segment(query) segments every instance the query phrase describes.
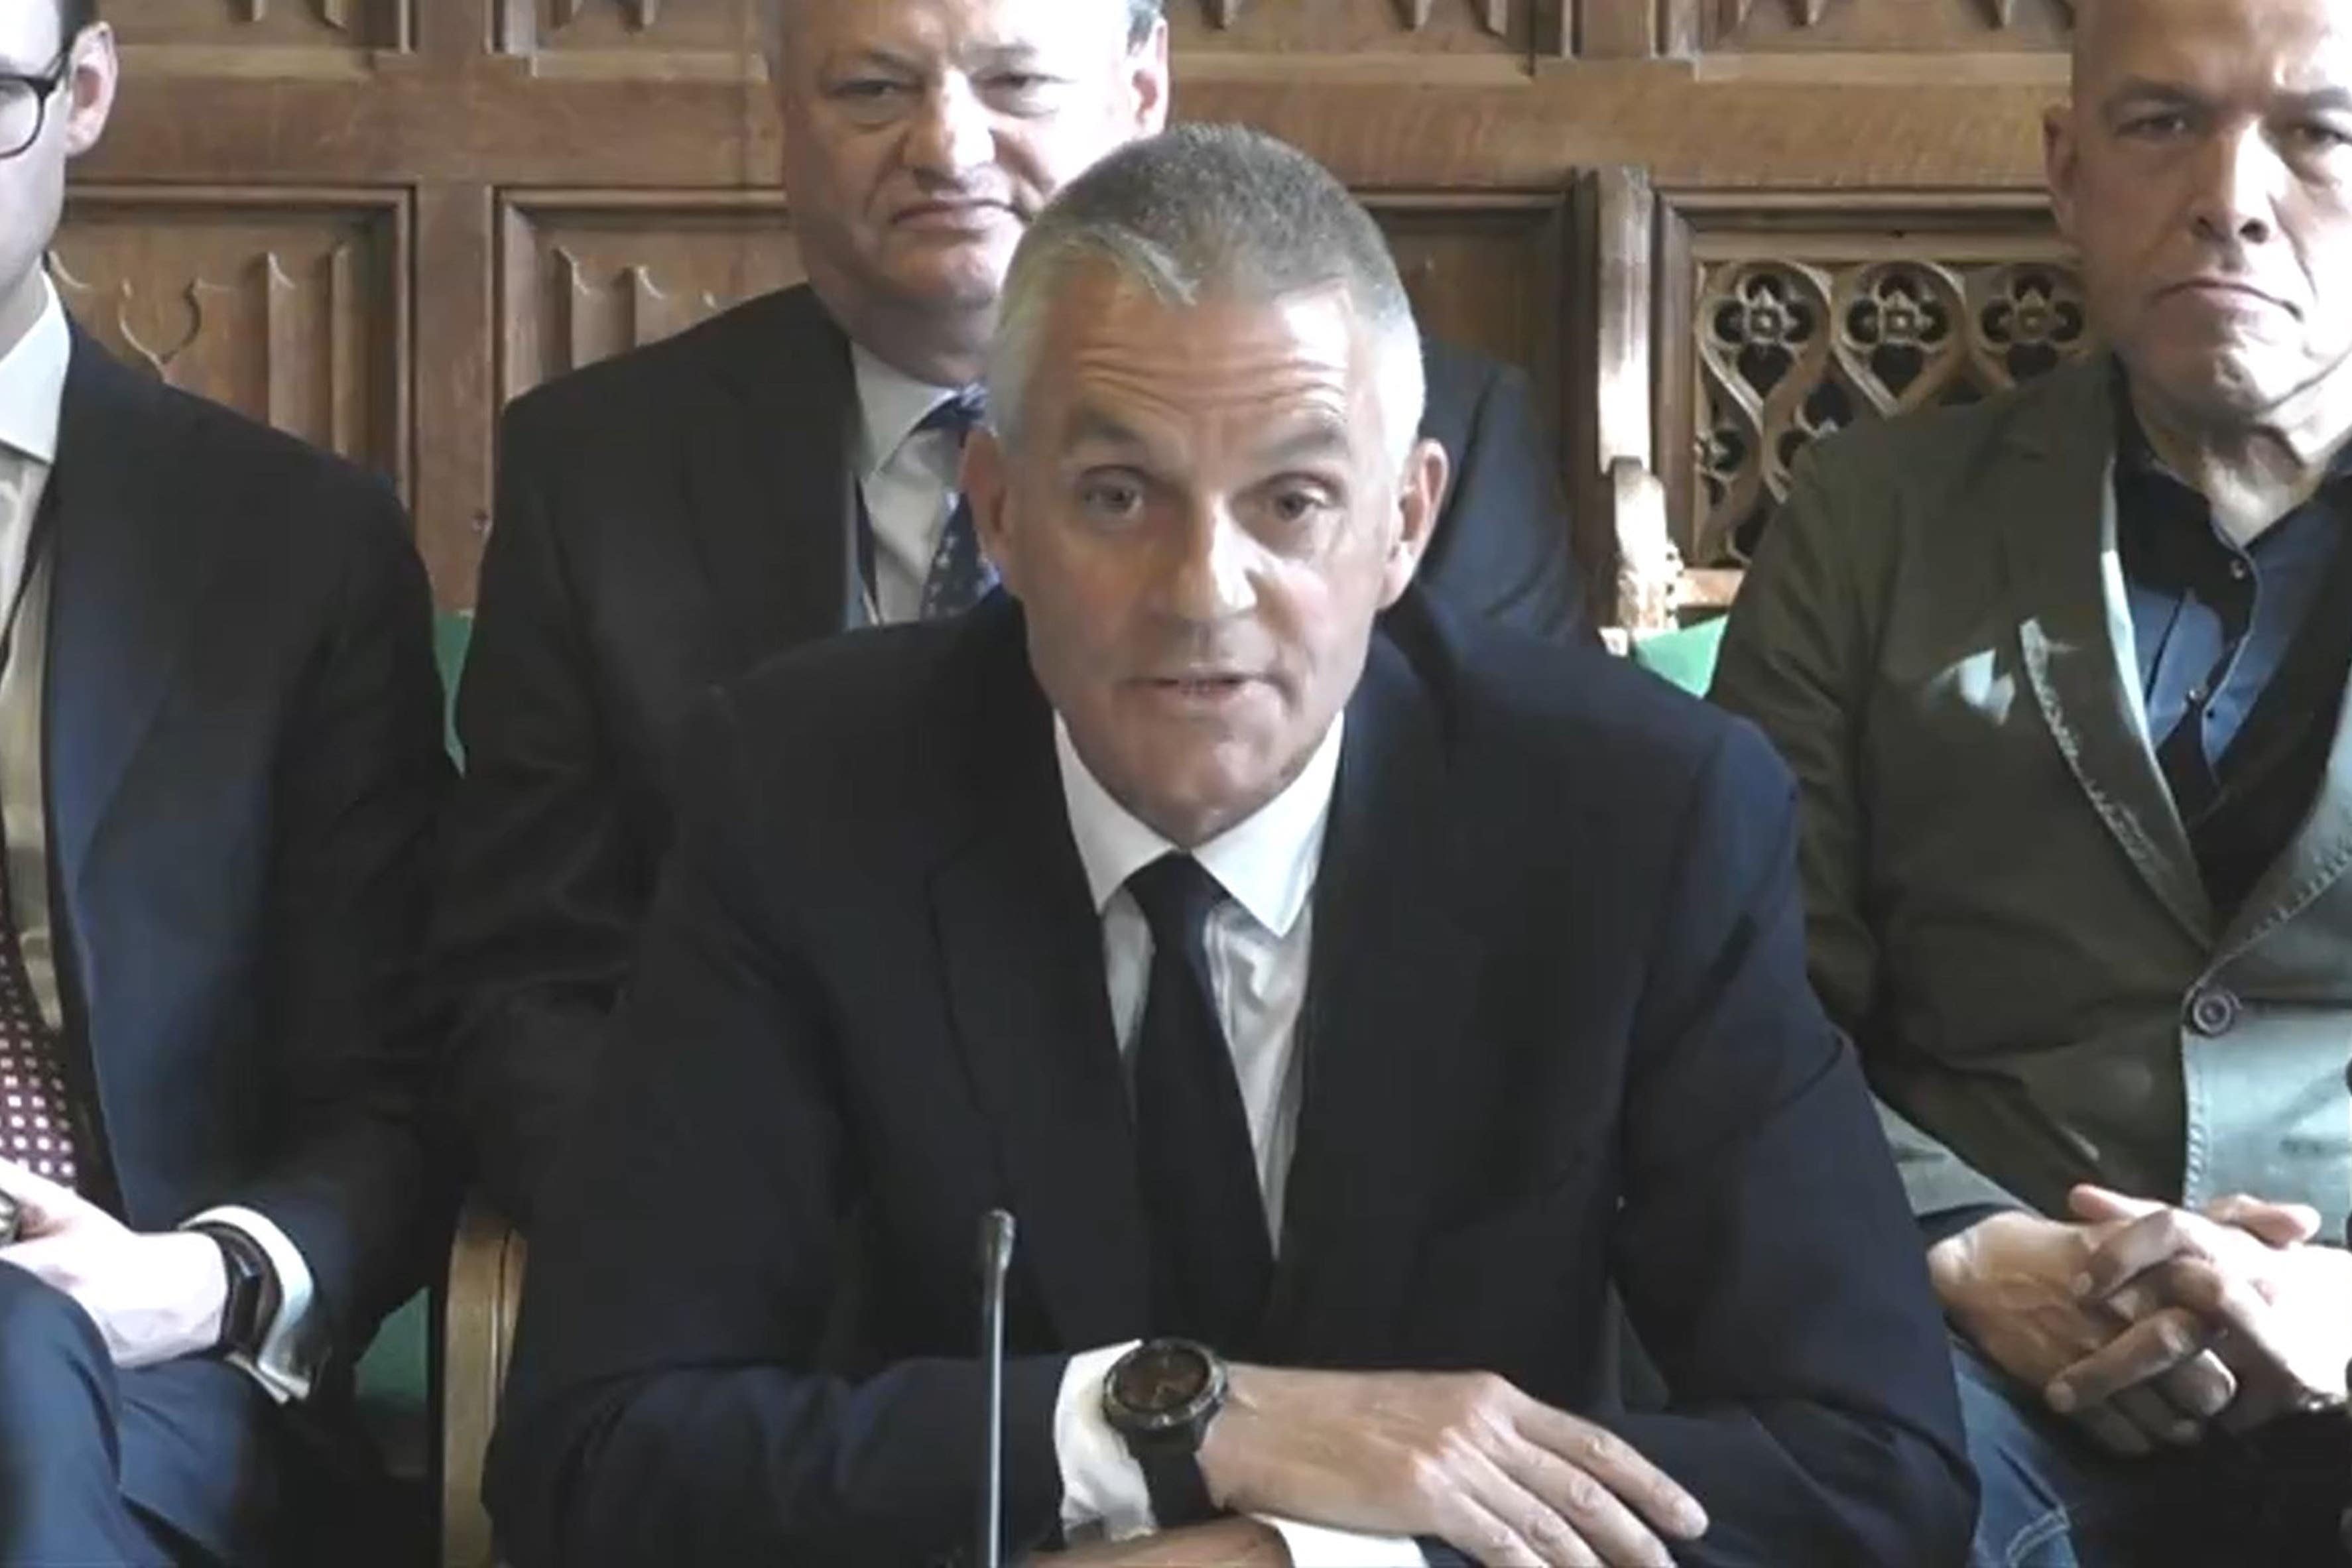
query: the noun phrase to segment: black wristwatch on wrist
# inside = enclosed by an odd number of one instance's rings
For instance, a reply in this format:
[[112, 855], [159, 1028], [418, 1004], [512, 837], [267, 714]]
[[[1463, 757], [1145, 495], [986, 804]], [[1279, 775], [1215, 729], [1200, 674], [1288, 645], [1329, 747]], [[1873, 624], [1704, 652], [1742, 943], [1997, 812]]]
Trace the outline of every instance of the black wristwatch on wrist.
[[1163, 1530], [1205, 1521], [1218, 1514], [1198, 1466], [1197, 1455], [1212, 1421], [1224, 1406], [1228, 1387], [1226, 1364], [1209, 1348], [1189, 1340], [1164, 1338], [1146, 1342], [1118, 1359], [1105, 1377], [1101, 1403], [1105, 1417], [1143, 1470], [1158, 1526]]
[[278, 1291], [275, 1273], [263, 1249], [250, 1237], [234, 1226], [206, 1222], [188, 1228], [213, 1239], [221, 1249], [227, 1276], [228, 1294], [223, 1315], [221, 1338], [214, 1348], [215, 1354], [237, 1354], [257, 1357], [267, 1325], [275, 1312]]

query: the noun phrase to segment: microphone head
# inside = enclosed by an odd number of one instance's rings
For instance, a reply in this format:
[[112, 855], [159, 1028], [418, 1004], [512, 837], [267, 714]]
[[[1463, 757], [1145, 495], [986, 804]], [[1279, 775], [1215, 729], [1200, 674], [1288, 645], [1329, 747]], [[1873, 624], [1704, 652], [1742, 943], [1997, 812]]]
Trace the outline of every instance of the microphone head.
[[992, 1280], [1003, 1278], [1009, 1269], [1016, 1237], [1016, 1226], [1013, 1215], [1001, 1208], [992, 1208], [982, 1215], [980, 1230], [980, 1263], [983, 1277]]

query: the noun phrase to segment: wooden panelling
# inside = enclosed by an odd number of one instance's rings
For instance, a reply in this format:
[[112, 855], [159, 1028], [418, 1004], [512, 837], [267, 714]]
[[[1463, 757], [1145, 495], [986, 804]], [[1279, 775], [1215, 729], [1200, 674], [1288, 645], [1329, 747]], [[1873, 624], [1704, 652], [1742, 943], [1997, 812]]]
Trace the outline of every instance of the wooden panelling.
[[1776, 50], [1875, 51], [1912, 53], [2063, 48], [2071, 13], [2066, 0], [1672, 0], [1678, 18], [1675, 28], [1710, 50]]
[[620, 193], [541, 193], [518, 194], [503, 210], [501, 317], [505, 349], [499, 380], [500, 396], [509, 399], [552, 376], [662, 338], [750, 297], [799, 281], [803, 274], [780, 196], [769, 193], [669, 195]]
[[85, 187], [76, 191], [51, 263], [61, 295], [79, 322], [121, 355], [180, 388], [209, 396], [405, 482], [407, 478], [408, 222], [405, 200], [396, 193], [224, 191]]
[[1561, 392], [1561, 323], [1569, 289], [1565, 247], [1566, 209], [1563, 199], [1541, 194], [1517, 198], [1434, 193], [1365, 193], [1365, 199], [1387, 234], [1423, 332], [1482, 350], [1527, 370], [1538, 388], [1539, 410], [1549, 423], [1558, 423]]
[[434, 0], [105, 0], [101, 13], [127, 38], [142, 47], [218, 47], [240, 51], [295, 47], [399, 47], [406, 35], [406, 10], [410, 4], [431, 4]]
[[2076, 274], [2038, 197], [1891, 193], [1842, 195], [1661, 192], [1656, 204], [1657, 440], [1678, 547], [1694, 568], [1744, 564], [1787, 491], [1790, 466], [1806, 445], [1843, 425], [1929, 406], [1978, 400], [2094, 348]]
[[1234, 53], [1278, 57], [1286, 70], [1358, 69], [1385, 55], [1412, 57], [1429, 68], [1448, 58], [1491, 60], [1514, 69], [1523, 67], [1538, 36], [1539, 17], [1557, 17], [1559, 0], [1324, 0], [1310, 5], [1294, 0], [1175, 0], [1170, 8], [1171, 34], [1179, 50], [1204, 55]]
[[[680, 57], [721, 57], [716, 68], [765, 74], [759, 49], [763, 35], [758, 6], [737, 0], [502, 0], [503, 44], [511, 52], [544, 51], [554, 56], [602, 55], [621, 57], [635, 62], [635, 69], [670, 75]], [[698, 60], [694, 68], [698, 74], [713, 70], [712, 61]]]

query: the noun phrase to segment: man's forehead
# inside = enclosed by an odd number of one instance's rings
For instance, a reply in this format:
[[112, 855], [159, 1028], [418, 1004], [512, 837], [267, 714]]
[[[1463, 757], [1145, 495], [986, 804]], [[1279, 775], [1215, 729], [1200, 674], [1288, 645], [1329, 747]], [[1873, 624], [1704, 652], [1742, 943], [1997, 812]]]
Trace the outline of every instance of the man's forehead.
[[2076, 90], [2102, 91], [2136, 80], [2189, 85], [2207, 82], [2236, 89], [2259, 86], [2281, 92], [2307, 93], [2352, 85], [2352, 10], [2341, 0], [2080, 0], [2073, 59]]
[[29, 71], [44, 69], [55, 59], [60, 47], [58, 11], [54, 0], [0, 0], [0, 68]]

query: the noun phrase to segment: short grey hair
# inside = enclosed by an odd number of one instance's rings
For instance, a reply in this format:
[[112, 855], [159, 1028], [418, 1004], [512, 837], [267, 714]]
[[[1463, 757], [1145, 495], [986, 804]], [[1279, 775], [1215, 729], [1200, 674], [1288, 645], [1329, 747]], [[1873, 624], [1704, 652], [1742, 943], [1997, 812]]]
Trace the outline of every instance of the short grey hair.
[[1307, 155], [1264, 132], [1240, 126], [1192, 123], [1129, 144], [1092, 166], [1048, 204], [1024, 235], [1010, 266], [987, 365], [989, 423], [1007, 442], [1016, 441], [1051, 303], [1076, 269], [1103, 265], [1171, 306], [1190, 307], [1213, 295], [1256, 302], [1335, 283], [1345, 287], [1357, 319], [1371, 334], [1385, 444], [1401, 472], [1417, 438], [1426, 392], [1420, 332], [1391, 250], [1374, 220], [1335, 177]]
[[[793, 0], [766, 0], [760, 9], [762, 47], [772, 65], [781, 60], [785, 33], [785, 14]], [[1164, 0], [1124, 0], [1129, 25], [1129, 48], [1138, 48], [1147, 42], [1164, 15]]]

